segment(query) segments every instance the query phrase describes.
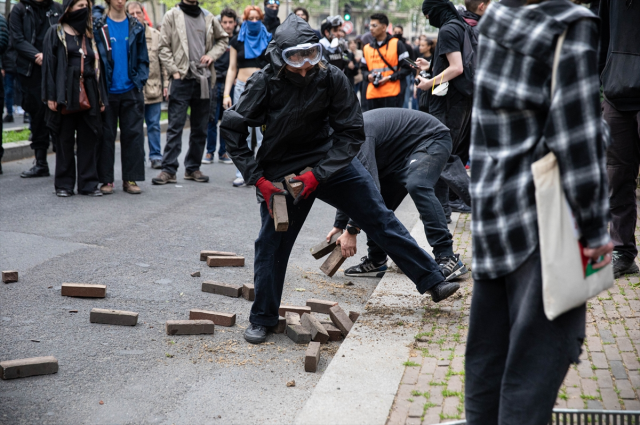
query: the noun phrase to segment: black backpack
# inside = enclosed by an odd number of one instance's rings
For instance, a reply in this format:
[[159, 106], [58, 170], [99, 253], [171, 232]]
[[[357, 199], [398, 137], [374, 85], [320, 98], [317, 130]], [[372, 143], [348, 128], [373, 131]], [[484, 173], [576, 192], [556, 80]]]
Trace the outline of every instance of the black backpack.
[[459, 76], [452, 81], [453, 86], [462, 94], [466, 96], [472, 96], [473, 92], [476, 63], [478, 40], [478, 33], [469, 25], [457, 20], [453, 20], [449, 22], [461, 26], [464, 32], [464, 39], [461, 53], [463, 65], [463, 74]]

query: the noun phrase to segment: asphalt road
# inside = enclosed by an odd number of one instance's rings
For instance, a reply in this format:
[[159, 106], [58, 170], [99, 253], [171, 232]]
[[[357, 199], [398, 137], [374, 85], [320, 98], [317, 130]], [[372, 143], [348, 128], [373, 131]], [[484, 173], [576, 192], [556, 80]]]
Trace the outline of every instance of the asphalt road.
[[[177, 185], [152, 186], [150, 180], [158, 171], [147, 168], [146, 182], [139, 182], [143, 192], [139, 197], [122, 192], [121, 181], [116, 181], [116, 193], [112, 196], [59, 198], [54, 195], [53, 178], [21, 179], [19, 173], [30, 166], [30, 159], [3, 164], [4, 175], [0, 176], [0, 270], [19, 270], [20, 282], [0, 285], [0, 360], [52, 355], [60, 361], [58, 374], [5, 381], [0, 381], [0, 423], [84, 424], [130, 423], [192, 424], [196, 423], [279, 424], [291, 422], [314, 388], [338, 347], [336, 342], [324, 346], [318, 374], [304, 373], [304, 346], [296, 345], [284, 335], [271, 335], [265, 345], [252, 346], [242, 339], [251, 305], [248, 301], [201, 292], [202, 280], [215, 280], [234, 284], [253, 283], [253, 244], [259, 229], [259, 217], [254, 188], [232, 188], [235, 167], [223, 164], [202, 165], [202, 171], [212, 178], [208, 184], [183, 181], [182, 159]], [[334, 208], [317, 200], [291, 254], [282, 303], [304, 305], [307, 298], [338, 300], [345, 310], [361, 311], [379, 279], [345, 279], [340, 271], [331, 280], [322, 274], [307, 249], [324, 238], [333, 223]], [[166, 319], [187, 319], [191, 308], [237, 313], [237, 325], [231, 328], [217, 327], [214, 336], [166, 336], [164, 326]], [[139, 312], [139, 321], [136, 328], [89, 323], [89, 311], [95, 307]], [[233, 251], [246, 257], [245, 268], [208, 268], [198, 257], [201, 249]], [[107, 284], [106, 299], [80, 299], [60, 296], [60, 285], [65, 282]], [[360, 238], [357, 259], [366, 251], [365, 238]], [[48, 158], [53, 173], [55, 155]], [[120, 176], [119, 158], [116, 165], [116, 177]], [[189, 275], [200, 270], [200, 279]], [[295, 388], [285, 385], [295, 379]], [[403, 203], [399, 216], [408, 208]], [[344, 266], [358, 262], [352, 258]]]

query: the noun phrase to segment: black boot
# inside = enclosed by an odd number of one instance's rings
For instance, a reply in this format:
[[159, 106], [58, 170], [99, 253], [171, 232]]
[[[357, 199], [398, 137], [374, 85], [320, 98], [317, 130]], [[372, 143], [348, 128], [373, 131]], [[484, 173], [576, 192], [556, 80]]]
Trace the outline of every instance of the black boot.
[[29, 170], [25, 171], [19, 175], [23, 178], [44, 177], [50, 176], [49, 168], [47, 161], [47, 149], [35, 149], [35, 165]]

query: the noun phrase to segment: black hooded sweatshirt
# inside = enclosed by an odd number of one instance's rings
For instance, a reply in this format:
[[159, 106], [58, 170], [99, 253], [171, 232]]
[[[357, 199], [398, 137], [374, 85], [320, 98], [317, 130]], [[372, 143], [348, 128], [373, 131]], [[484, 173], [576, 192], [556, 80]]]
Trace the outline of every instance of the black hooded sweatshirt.
[[[270, 64], [249, 78], [245, 89], [236, 105], [224, 113], [220, 128], [227, 145], [227, 151], [248, 184], [254, 184], [262, 176], [271, 181], [276, 181], [291, 173], [298, 173], [306, 167], [312, 167], [315, 177], [321, 183], [350, 164], [365, 139], [362, 113], [354, 92], [346, 76], [337, 68], [322, 61], [322, 66], [316, 65], [316, 72], [307, 86], [300, 88], [288, 80], [284, 62], [281, 55], [284, 49], [304, 43], [317, 43], [318, 39], [308, 23], [291, 13], [277, 30], [266, 51]], [[256, 158], [246, 142], [249, 127], [263, 126], [263, 141]]]

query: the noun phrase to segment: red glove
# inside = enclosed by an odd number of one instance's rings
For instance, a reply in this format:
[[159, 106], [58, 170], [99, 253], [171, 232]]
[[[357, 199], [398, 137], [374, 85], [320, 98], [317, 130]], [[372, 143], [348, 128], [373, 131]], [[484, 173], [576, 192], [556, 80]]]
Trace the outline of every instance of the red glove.
[[276, 187], [271, 182], [267, 180], [262, 176], [256, 183], [255, 185], [260, 191], [267, 205], [268, 210], [271, 217], [273, 218], [272, 206], [273, 196], [277, 194], [282, 194], [286, 196], [287, 192]]
[[294, 201], [294, 205], [296, 205], [303, 199], [307, 199], [312, 192], [316, 190], [319, 183], [316, 178], [312, 171], [308, 171], [303, 174], [289, 180], [290, 183], [297, 182], [303, 182], [303, 189], [299, 194]]

